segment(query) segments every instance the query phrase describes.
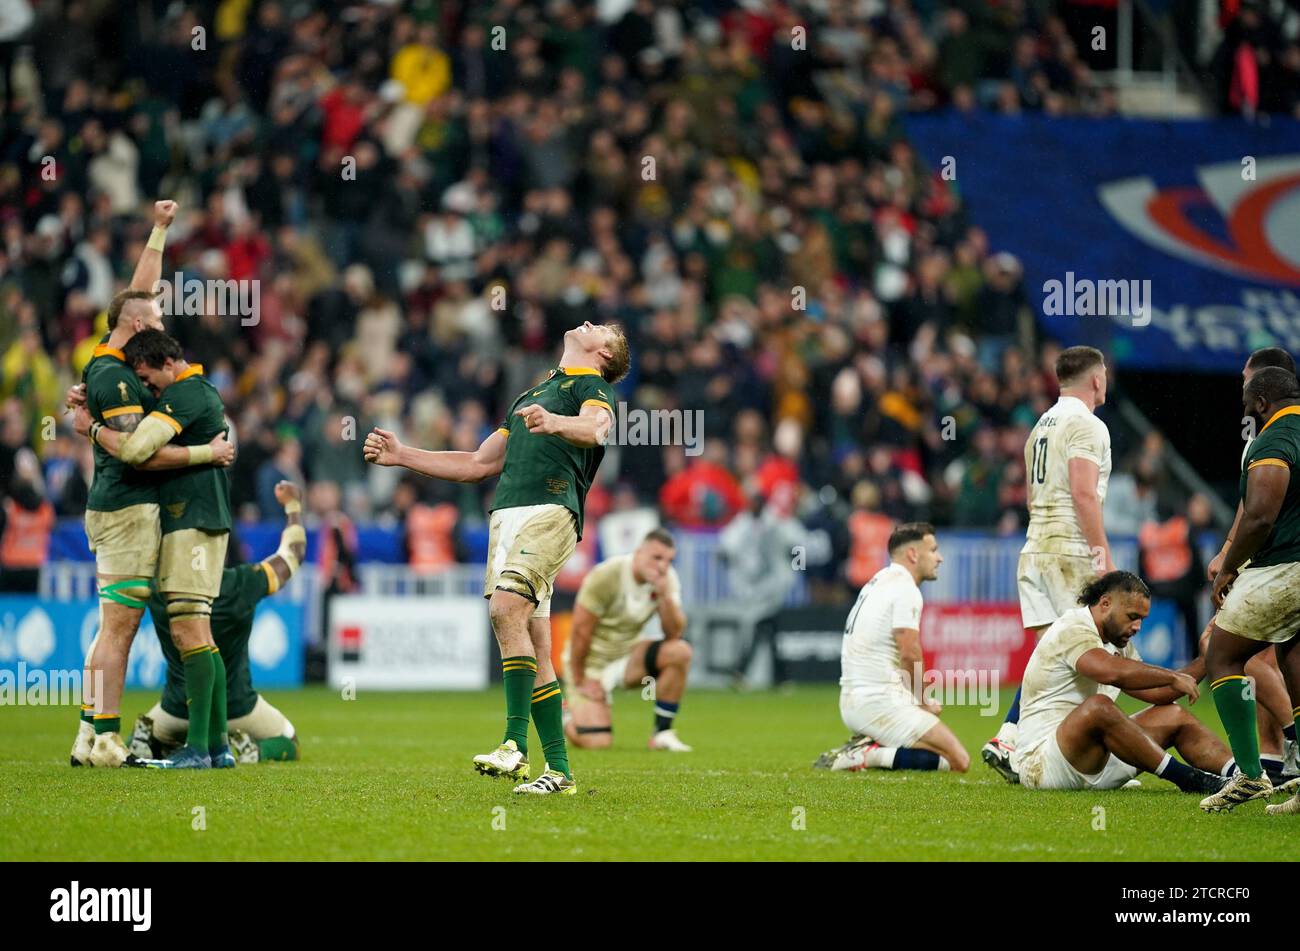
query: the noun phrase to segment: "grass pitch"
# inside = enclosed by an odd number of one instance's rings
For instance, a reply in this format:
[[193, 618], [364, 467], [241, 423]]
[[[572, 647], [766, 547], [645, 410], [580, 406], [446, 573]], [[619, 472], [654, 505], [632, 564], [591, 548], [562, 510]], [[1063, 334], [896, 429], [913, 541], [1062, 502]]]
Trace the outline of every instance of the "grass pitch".
[[[0, 858], [32, 860], [596, 860], [1294, 860], [1296, 820], [1265, 816], [1262, 804], [1250, 803], [1230, 814], [1203, 815], [1192, 797], [1147, 774], [1140, 789], [1103, 793], [1034, 793], [1007, 785], [977, 760], [970, 774], [816, 773], [809, 766], [819, 752], [843, 741], [835, 687], [802, 687], [789, 692], [688, 693], [678, 727], [694, 754], [651, 753], [644, 746], [651, 724], [650, 705], [625, 691], [615, 705], [615, 749], [573, 753], [578, 795], [538, 799], [514, 797], [508, 784], [475, 775], [469, 759], [499, 741], [503, 703], [500, 693], [362, 694], [349, 702], [323, 687], [267, 695], [294, 723], [302, 740], [304, 761], [211, 772], [70, 769], [66, 763], [76, 718], [68, 707], [0, 707]], [[973, 755], [997, 724], [973, 708], [952, 708], [944, 714]], [[124, 732], [155, 698], [136, 692], [125, 697]], [[1217, 717], [1207, 697], [1193, 708], [1217, 730]]]

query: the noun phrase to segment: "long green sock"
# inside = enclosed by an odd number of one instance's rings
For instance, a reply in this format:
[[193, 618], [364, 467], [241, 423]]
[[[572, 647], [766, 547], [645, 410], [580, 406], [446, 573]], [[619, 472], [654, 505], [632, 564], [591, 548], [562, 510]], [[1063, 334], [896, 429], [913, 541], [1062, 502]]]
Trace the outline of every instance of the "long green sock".
[[519, 750], [527, 754], [529, 719], [529, 706], [538, 667], [534, 656], [521, 655], [502, 659], [503, 683], [506, 702], [506, 725], [503, 741], [514, 740]]
[[535, 688], [532, 695], [532, 715], [549, 767], [560, 771], [568, 778], [572, 778], [563, 726], [563, 697], [560, 683], [556, 680]]
[[187, 745], [205, 754], [209, 751], [209, 733], [212, 715], [212, 690], [215, 677], [215, 668], [211, 649], [205, 645], [183, 652], [182, 657], [186, 686], [188, 717]]
[[218, 648], [213, 647], [210, 652], [213, 660], [214, 677], [212, 691], [212, 704], [208, 740], [212, 749], [228, 748], [227, 723], [227, 678], [225, 664]]
[[259, 761], [289, 761], [298, 759], [298, 747], [294, 739], [286, 737], [271, 737], [257, 741], [259, 749]]
[[1263, 770], [1260, 758], [1256, 716], [1256, 702], [1250, 681], [1244, 675], [1229, 675], [1214, 681], [1211, 686], [1214, 702], [1228, 737], [1230, 746], [1237, 766], [1249, 778], [1259, 778]]

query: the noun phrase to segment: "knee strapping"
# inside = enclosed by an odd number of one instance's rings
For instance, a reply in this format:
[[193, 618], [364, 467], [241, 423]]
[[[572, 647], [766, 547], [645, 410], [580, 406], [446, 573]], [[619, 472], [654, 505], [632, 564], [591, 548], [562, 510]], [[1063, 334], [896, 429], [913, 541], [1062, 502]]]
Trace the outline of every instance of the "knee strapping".
[[144, 609], [152, 592], [151, 581], [145, 578], [134, 578], [121, 580], [99, 586], [99, 600], [121, 604], [130, 608]]
[[212, 609], [213, 599], [194, 594], [165, 594], [167, 612], [170, 622], [194, 618], [210, 618]]

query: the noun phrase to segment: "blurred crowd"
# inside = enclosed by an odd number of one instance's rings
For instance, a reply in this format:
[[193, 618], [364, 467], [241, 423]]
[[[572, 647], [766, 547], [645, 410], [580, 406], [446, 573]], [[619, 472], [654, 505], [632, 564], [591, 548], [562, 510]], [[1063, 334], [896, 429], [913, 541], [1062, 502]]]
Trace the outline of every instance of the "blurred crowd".
[[[703, 453], [635, 445], [612, 449], [588, 508], [593, 515], [654, 505], [675, 525], [718, 529], [744, 511], [828, 526], [841, 562], [886, 519], [925, 518], [941, 525], [1017, 530], [1025, 520], [1023, 445], [1030, 425], [1055, 398], [1052, 342], [1037, 340], [1019, 262], [965, 220], [956, 185], [918, 157], [903, 132], [906, 111], [946, 107], [1107, 114], [1115, 104], [1094, 82], [1057, 4], [859, 0], [763, 4], [722, 0], [415, 2], [139, 2], [48, 0], [21, 44], [0, 38], [7, 103], [0, 161], [0, 494], [74, 517], [84, 509], [92, 457], [61, 414], [61, 400], [104, 331], [104, 307], [129, 276], [149, 231], [148, 205], [157, 197], [176, 198], [182, 209], [169, 233], [163, 279], [258, 282], [256, 320], [222, 312], [170, 317], [167, 325], [222, 392], [240, 446], [231, 491], [240, 520], [276, 519], [273, 486], [282, 477], [310, 484], [308, 508], [319, 517], [388, 522], [436, 507], [443, 526], [481, 525], [492, 488], [417, 482], [363, 464], [359, 443], [376, 423], [425, 448], [475, 449], [516, 395], [554, 364], [562, 332], [584, 320], [622, 322], [633, 347], [633, 372], [618, 390], [630, 408], [703, 410]], [[1148, 488], [1120, 434], [1115, 452], [1138, 508]]]

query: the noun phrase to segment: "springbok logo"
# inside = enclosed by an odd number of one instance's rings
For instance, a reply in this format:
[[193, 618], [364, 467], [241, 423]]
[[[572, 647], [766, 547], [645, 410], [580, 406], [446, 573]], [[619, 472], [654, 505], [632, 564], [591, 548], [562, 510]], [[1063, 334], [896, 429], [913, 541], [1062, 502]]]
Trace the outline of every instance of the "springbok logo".
[[[1244, 278], [1291, 286], [1300, 285], [1300, 154], [1257, 160], [1255, 181], [1243, 180], [1241, 161], [1235, 160], [1196, 168], [1199, 185], [1159, 188], [1148, 176], [1110, 182], [1099, 187], [1099, 199], [1108, 212], [1134, 235], [1153, 246], [1182, 259]], [[1222, 227], [1211, 231], [1202, 226], [1209, 212], [1222, 220]]]

